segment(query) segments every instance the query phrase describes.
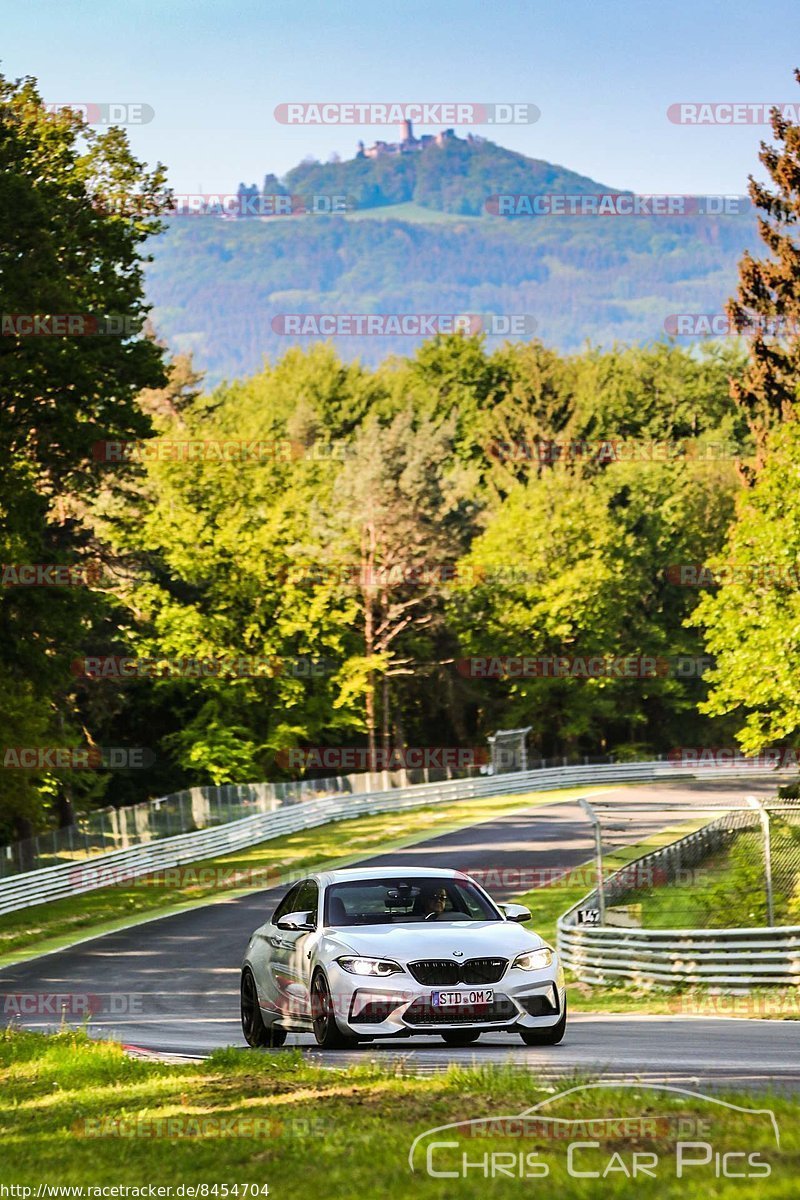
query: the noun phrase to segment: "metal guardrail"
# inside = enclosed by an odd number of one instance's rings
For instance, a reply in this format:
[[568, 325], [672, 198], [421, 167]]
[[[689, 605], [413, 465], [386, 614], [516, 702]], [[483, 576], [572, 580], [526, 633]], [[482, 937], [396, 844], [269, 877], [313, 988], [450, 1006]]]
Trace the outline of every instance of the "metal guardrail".
[[155, 840], [221, 825], [284, 805], [304, 802], [333, 794], [370, 792], [471, 776], [478, 772], [476, 767], [460, 769], [434, 768], [387, 770], [290, 781], [238, 785], [232, 784], [197, 786], [130, 806], [98, 809], [81, 816], [75, 825], [50, 830], [24, 840], [0, 846], [0, 881], [9, 876], [124, 849]]
[[[578, 924], [578, 911], [598, 906], [598, 890], [590, 892], [557, 920], [557, 944], [564, 966], [572, 970], [580, 982], [597, 985], [615, 982], [633, 985], [669, 987], [688, 984], [747, 988], [764, 985], [800, 983], [800, 926], [711, 929], [652, 929]], [[758, 827], [758, 814], [749, 809], [725, 815], [651, 853], [632, 860], [603, 882], [605, 897], [613, 901], [631, 890], [631, 879], [655, 877], [660, 868], [670, 874], [697, 863], [738, 829]]]
[[[336, 821], [397, 810], [468, 799], [594, 784], [703, 777], [730, 777], [732, 770], [707, 768], [699, 771], [660, 761], [534, 769], [529, 771], [469, 778], [384, 791], [350, 793], [278, 805], [273, 809], [220, 826], [161, 839], [125, 849], [40, 869], [0, 881], [0, 914], [87, 892], [107, 885], [232, 852], [289, 833]], [[244, 793], [265, 785], [239, 785]]]

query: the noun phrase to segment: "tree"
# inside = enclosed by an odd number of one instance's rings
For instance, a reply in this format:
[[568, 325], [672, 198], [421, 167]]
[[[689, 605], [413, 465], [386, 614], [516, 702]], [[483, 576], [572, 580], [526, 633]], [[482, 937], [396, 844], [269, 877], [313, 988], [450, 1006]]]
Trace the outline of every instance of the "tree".
[[[756, 468], [745, 466], [742, 471], [747, 482], [753, 482], [755, 472], [763, 465], [768, 434], [777, 422], [794, 420], [800, 374], [800, 250], [795, 231], [800, 215], [800, 125], [791, 123], [775, 108], [770, 117], [777, 148], [762, 142], [759, 157], [772, 182], [772, 187], [749, 177], [749, 196], [759, 212], [758, 230], [770, 256], [755, 260], [747, 250], [740, 261], [738, 294], [728, 302], [727, 311], [734, 328], [748, 337], [750, 362], [742, 380], [732, 380], [732, 395], [745, 413], [756, 443]], [[795, 78], [800, 84], [800, 71], [795, 71]]]
[[797, 683], [800, 643], [800, 426], [794, 421], [774, 427], [763, 442], [764, 460], [752, 486], [739, 497], [737, 516], [723, 550], [708, 562], [709, 570], [721, 580], [718, 588], [704, 596], [693, 618], [704, 629], [707, 648], [717, 659], [709, 680], [712, 692], [702, 710], [713, 716], [732, 715], [738, 724], [737, 738], [746, 753], [753, 754], [779, 743], [797, 744], [800, 733], [800, 690]]
[[800, 213], [800, 128], [772, 110], [772, 127], [779, 149], [762, 143], [760, 158], [773, 183], [772, 189], [750, 178], [750, 197], [762, 213], [758, 228], [771, 256], [757, 261], [746, 253], [741, 261], [738, 293], [727, 308], [734, 327], [749, 334], [749, 362], [742, 380], [732, 386], [733, 395], [745, 413], [756, 442], [756, 461], [743, 472], [751, 489], [740, 498], [736, 518], [723, 551], [708, 564], [720, 577], [720, 587], [705, 597], [694, 615], [717, 662], [710, 679], [711, 692], [703, 711], [713, 715], [729, 714], [739, 722], [737, 737], [745, 752], [755, 753], [777, 741], [796, 743], [800, 732], [800, 703], [796, 680], [800, 649], [798, 636], [800, 605], [797, 569], [800, 562], [800, 503], [797, 498], [800, 444], [795, 405], [800, 374], [800, 243], [795, 232]]
[[[532, 725], [532, 737], [542, 756], [567, 752], [595, 753], [627, 743], [652, 750], [686, 742], [690, 729], [697, 741], [695, 705], [705, 692], [697, 674], [683, 680], [669, 665], [681, 656], [689, 660], [703, 654], [699, 637], [687, 634], [683, 622], [698, 598], [695, 590], [675, 587], [667, 565], [702, 559], [720, 546], [731, 516], [735, 477], [731, 464], [617, 462], [594, 474], [561, 463], [512, 490], [459, 566], [464, 582], [455, 592], [449, 618], [461, 638], [465, 687], [470, 690], [482, 736], [499, 726]], [[590, 660], [612, 662], [620, 656], [651, 661], [640, 676], [630, 678], [583, 667]], [[571, 664], [563, 676], [536, 672], [535, 660], [561, 657]], [[514, 673], [527, 657], [529, 674]]]
[[[98, 136], [75, 113], [46, 113], [33, 80], [9, 81], [0, 77], [0, 396], [0, 459], [0, 557], [4, 563], [80, 563], [94, 548], [86, 509], [101, 485], [92, 445], [107, 439], [148, 437], [151, 422], [135, 402], [140, 389], [162, 383], [161, 349], [142, 330], [148, 310], [143, 297], [143, 242], [160, 227], [157, 217], [168, 199], [160, 166], [149, 172], [131, 155], [124, 133], [115, 127]], [[0, 666], [5, 694], [15, 697], [0, 713], [1, 746], [63, 744], [83, 732], [76, 708], [69, 663], [79, 652], [87, 629], [101, 616], [103, 596], [85, 587], [41, 589], [4, 587], [0, 593]], [[40, 772], [21, 773], [0, 773], [0, 821], [20, 837], [30, 833], [45, 794], [53, 796], [62, 821], [71, 820], [70, 787]], [[25, 318], [71, 315], [85, 333], [30, 335]]]
[[[476, 480], [453, 460], [455, 419], [416, 418], [410, 408], [386, 422], [374, 415], [366, 420], [353, 441], [351, 454], [337, 483], [332, 521], [335, 553], [339, 561], [352, 567], [349, 575], [358, 610], [357, 627], [363, 642], [363, 655], [347, 664], [363, 681], [369, 751], [374, 762], [379, 708], [382, 713], [383, 748], [389, 749], [393, 737], [403, 742], [404, 728], [400, 707], [391, 712], [391, 679], [414, 673], [418, 689], [425, 674], [424, 655], [445, 623], [442, 601], [459, 555], [467, 546], [477, 505], [470, 499]], [[381, 703], [377, 701], [379, 680]]]

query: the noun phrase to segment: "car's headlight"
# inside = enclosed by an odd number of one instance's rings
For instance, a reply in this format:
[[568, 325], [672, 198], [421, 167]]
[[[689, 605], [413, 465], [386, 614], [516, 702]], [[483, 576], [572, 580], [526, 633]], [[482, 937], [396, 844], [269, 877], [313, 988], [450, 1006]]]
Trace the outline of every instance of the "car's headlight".
[[540, 949], [523, 953], [517, 956], [513, 962], [512, 966], [520, 968], [524, 970], [536, 970], [546, 968], [552, 964], [554, 957], [554, 952], [548, 947], [544, 947]]
[[355, 975], [384, 977], [403, 972], [403, 968], [397, 963], [391, 960], [350, 956], [337, 958], [337, 963], [347, 972]]

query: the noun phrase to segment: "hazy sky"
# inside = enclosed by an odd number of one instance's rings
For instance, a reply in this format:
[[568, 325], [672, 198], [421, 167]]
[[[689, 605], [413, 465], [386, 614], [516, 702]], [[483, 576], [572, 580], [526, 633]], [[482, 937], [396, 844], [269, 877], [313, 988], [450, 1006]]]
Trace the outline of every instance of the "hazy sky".
[[478, 132], [526, 154], [559, 163], [610, 185], [645, 192], [743, 192], [748, 171], [756, 170], [758, 142], [770, 132], [759, 126], [680, 126], [667, 120], [666, 107], [679, 101], [800, 102], [791, 69], [800, 63], [800, 4], [795, 0], [669, 0], [560, 0], [554, 4], [531, 0], [376, 0], [102, 0], [4, 0], [0, 69], [6, 76], [35, 75], [46, 100], [57, 102], [138, 102], [151, 105], [156, 115], [149, 124], [129, 129], [134, 150], [143, 160], [168, 164], [171, 185], [180, 191], [229, 191], [241, 180], [261, 182], [267, 170], [281, 174], [309, 153], [325, 161], [333, 151], [351, 158], [358, 138], [395, 140], [395, 131], [351, 126], [287, 127], [274, 120], [275, 105], [291, 101], [421, 101], [531, 102], [542, 111], [537, 124]]

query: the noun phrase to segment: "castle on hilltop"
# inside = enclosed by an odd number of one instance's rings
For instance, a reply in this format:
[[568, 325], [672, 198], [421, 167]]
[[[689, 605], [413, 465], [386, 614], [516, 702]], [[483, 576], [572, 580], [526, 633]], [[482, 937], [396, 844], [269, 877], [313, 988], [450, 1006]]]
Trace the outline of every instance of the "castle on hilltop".
[[[431, 145], [443, 146], [450, 141], [459, 140], [453, 128], [446, 129], [435, 135], [424, 134], [418, 139], [413, 134], [412, 120], [404, 120], [401, 125], [401, 140], [395, 144], [379, 140], [369, 147], [365, 147], [363, 140], [358, 142], [357, 158], [377, 158], [390, 155], [406, 154], [418, 152]], [[485, 140], [469, 133], [465, 141], [471, 144]]]

